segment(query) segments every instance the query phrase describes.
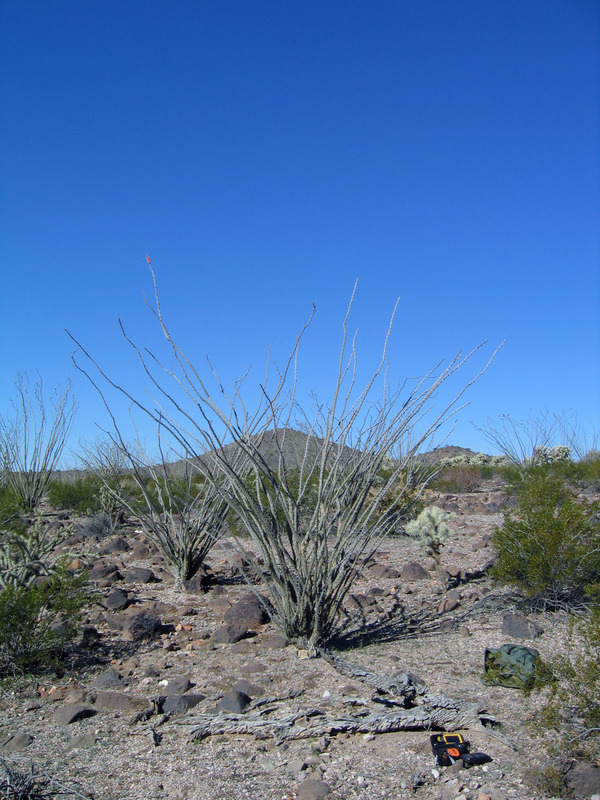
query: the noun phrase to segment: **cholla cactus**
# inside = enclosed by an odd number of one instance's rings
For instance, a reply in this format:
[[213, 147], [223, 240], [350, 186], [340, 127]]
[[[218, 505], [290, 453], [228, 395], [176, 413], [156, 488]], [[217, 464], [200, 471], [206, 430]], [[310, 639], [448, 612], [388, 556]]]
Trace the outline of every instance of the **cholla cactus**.
[[571, 453], [570, 448], [565, 445], [560, 445], [551, 448], [546, 446], [539, 446], [534, 449], [533, 458], [532, 460], [534, 465], [539, 466], [549, 464], [564, 463], [570, 461], [571, 457]]
[[123, 510], [122, 504], [118, 499], [116, 492], [105, 485], [102, 485], [98, 493], [98, 500], [105, 518], [107, 528], [109, 533], [114, 533], [119, 527], [120, 516]]
[[439, 466], [456, 466], [463, 465], [483, 468], [484, 467], [496, 468], [507, 465], [511, 461], [504, 455], [498, 456], [494, 456], [481, 452], [476, 452], [449, 457], [442, 459]]
[[9, 586], [17, 588], [30, 586], [39, 576], [48, 575], [52, 572], [54, 565], [51, 555], [55, 548], [64, 541], [72, 532], [72, 527], [62, 528], [50, 534], [39, 517], [27, 533], [8, 534], [0, 545], [0, 591]]
[[451, 538], [452, 533], [446, 522], [455, 516], [444, 511], [436, 506], [423, 509], [416, 519], [407, 523], [405, 530], [408, 535], [417, 539], [431, 557], [439, 564], [440, 548]]

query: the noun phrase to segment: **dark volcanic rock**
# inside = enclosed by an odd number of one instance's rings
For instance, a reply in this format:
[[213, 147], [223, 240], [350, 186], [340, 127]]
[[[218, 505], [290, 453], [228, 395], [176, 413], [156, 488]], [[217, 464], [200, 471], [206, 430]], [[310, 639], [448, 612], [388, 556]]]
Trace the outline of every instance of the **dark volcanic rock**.
[[66, 705], [55, 712], [53, 716], [53, 723], [61, 725], [67, 725], [88, 717], [93, 716], [97, 713], [94, 708], [86, 705]]
[[234, 605], [225, 612], [224, 617], [224, 621], [229, 624], [240, 624], [245, 625], [249, 628], [265, 624], [269, 621], [272, 610], [271, 604], [267, 598], [263, 596], [258, 596], [253, 593], [248, 593], [243, 597]]
[[24, 732], [19, 732], [10, 736], [0, 744], [1, 749], [6, 752], [15, 752], [23, 750], [30, 746], [34, 740], [33, 736]]
[[371, 567], [371, 572], [374, 577], [386, 579], [387, 578], [395, 578], [400, 577], [400, 573], [397, 569], [381, 564], [376, 564]]
[[241, 640], [248, 632], [247, 626], [242, 624], [232, 624], [230, 625], [224, 625], [218, 628], [212, 635], [212, 641], [216, 644], [232, 644]]
[[567, 773], [564, 781], [569, 790], [578, 798], [590, 798], [594, 795], [600, 794], [600, 768], [594, 764], [583, 762], [577, 762]]
[[264, 694], [264, 690], [260, 687], [254, 684], [247, 680], [243, 679], [236, 682], [233, 687], [232, 686], [233, 691], [241, 692], [251, 698], [262, 696]]
[[226, 693], [217, 704], [217, 709], [229, 711], [236, 713], [243, 713], [245, 710], [251, 703], [251, 699], [245, 692], [233, 690]]
[[149, 609], [144, 609], [139, 611], [126, 619], [123, 624], [123, 629], [122, 636], [125, 641], [138, 641], [151, 638], [159, 632], [162, 626], [160, 619], [156, 613]]
[[118, 536], [111, 539], [99, 549], [98, 553], [105, 554], [110, 554], [120, 552], [125, 552], [130, 550], [130, 546], [122, 536]]
[[114, 589], [104, 601], [104, 605], [108, 610], [119, 611], [127, 608], [130, 603], [127, 593], [121, 589]]
[[185, 714], [192, 708], [206, 698], [204, 694], [187, 693], [185, 694], [168, 696], [164, 701], [162, 708], [163, 713], [168, 714]]
[[109, 710], [116, 710], [125, 711], [130, 709], [132, 700], [131, 697], [121, 692], [105, 690], [101, 690], [96, 693], [94, 703], [94, 707], [98, 709]]
[[183, 581], [183, 587], [187, 593], [199, 595], [203, 594], [207, 591], [210, 581], [209, 576], [204, 571], [200, 570], [193, 576], [190, 579]]
[[92, 684], [93, 687], [99, 689], [106, 689], [115, 687], [123, 684], [123, 677], [116, 669], [110, 668], [96, 677]]
[[404, 580], [409, 581], [417, 581], [429, 578], [429, 573], [422, 565], [417, 562], [412, 561], [403, 565], [399, 576]]
[[140, 567], [131, 567], [126, 571], [125, 580], [128, 583], [139, 583], [146, 584], [158, 581], [154, 573], [151, 569]]
[[185, 693], [191, 689], [194, 685], [190, 679], [186, 676], [178, 676], [169, 680], [164, 689], [165, 695], [180, 695]]

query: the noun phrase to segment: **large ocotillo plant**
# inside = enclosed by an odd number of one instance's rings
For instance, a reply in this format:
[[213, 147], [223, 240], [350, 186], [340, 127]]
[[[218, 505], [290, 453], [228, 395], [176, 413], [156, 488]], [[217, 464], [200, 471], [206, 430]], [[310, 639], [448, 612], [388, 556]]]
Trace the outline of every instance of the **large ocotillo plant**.
[[[299, 345], [314, 316], [302, 329], [283, 368], [271, 379], [268, 368], [254, 411], [245, 404], [243, 379], [228, 393], [211, 366], [208, 378], [202, 377], [173, 339], [164, 321], [154, 280], [156, 306], [153, 310], [176, 365], [169, 368], [148, 350], [139, 347], [121, 330], [137, 355], [155, 392], [154, 406], [140, 401], [125, 388], [113, 382], [92, 358], [85, 353], [110, 383], [165, 429], [193, 457], [195, 466], [234, 511], [264, 559], [271, 599], [279, 625], [288, 636], [304, 643], [311, 652], [333, 634], [343, 601], [364, 561], [370, 557], [383, 536], [395, 526], [398, 514], [415, 498], [428, 475], [417, 455], [424, 444], [458, 409], [461, 396], [487, 366], [433, 413], [432, 404], [439, 390], [482, 345], [466, 356], [459, 354], [444, 368], [440, 364], [410, 387], [406, 381], [395, 388], [391, 386], [387, 356], [393, 317], [385, 333], [381, 359], [362, 388], [356, 384], [356, 336], [349, 337], [347, 328], [354, 292], [345, 317], [332, 397], [328, 404], [319, 404], [313, 397], [311, 410], [301, 404], [298, 395]], [[215, 378], [214, 390], [208, 385]]]

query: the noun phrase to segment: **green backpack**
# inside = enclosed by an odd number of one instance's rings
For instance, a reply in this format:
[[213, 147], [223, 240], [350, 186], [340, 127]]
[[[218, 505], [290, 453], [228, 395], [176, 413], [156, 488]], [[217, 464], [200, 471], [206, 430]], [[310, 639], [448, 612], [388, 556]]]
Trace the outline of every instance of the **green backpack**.
[[485, 649], [484, 664], [485, 672], [483, 678], [484, 683], [491, 685], [498, 685], [526, 690], [530, 689], [534, 686], [536, 665], [540, 656], [536, 650], [528, 648], [522, 645], [506, 644], [498, 648]]

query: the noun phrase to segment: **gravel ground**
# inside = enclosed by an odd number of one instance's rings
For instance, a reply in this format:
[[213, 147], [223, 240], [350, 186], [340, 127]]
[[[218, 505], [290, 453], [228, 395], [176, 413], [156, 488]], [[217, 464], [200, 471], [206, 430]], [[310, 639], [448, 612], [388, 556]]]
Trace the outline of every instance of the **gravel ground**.
[[[348, 712], [349, 702], [371, 703], [372, 688], [342, 675], [323, 658], [303, 659], [295, 646], [273, 639], [273, 626], [255, 626], [255, 636], [230, 645], [213, 645], [207, 635], [221, 624], [224, 610], [247, 592], [247, 586], [226, 578], [225, 565], [213, 556], [218, 589], [199, 596], [176, 591], [167, 582], [128, 586], [138, 603], [156, 607], [171, 630], [146, 643], [123, 643], [110, 624], [110, 613], [96, 605], [87, 618], [101, 634], [106, 660], [50, 684], [48, 680], [0, 695], [0, 745], [18, 732], [34, 737], [28, 747], [3, 755], [9, 763], [26, 768], [32, 761], [62, 782], [78, 781], [81, 793], [96, 800], [241, 800], [245, 798], [276, 800], [296, 797], [305, 780], [325, 781], [333, 800], [418, 797], [425, 800], [489, 796], [493, 800], [542, 799], [532, 776], [545, 758], [531, 719], [542, 698], [514, 690], [482, 684], [484, 649], [514, 641], [502, 633], [502, 618], [510, 607], [485, 577], [458, 585], [458, 607], [446, 613], [438, 613], [449, 594], [414, 543], [400, 537], [383, 542], [374, 563], [400, 571], [407, 562], [416, 561], [431, 569], [426, 579], [409, 582], [396, 577], [377, 577], [367, 568], [355, 584], [359, 602], [349, 600], [347, 610], [355, 619], [356, 634], [339, 653], [345, 660], [382, 675], [408, 670], [420, 678], [432, 692], [481, 704], [501, 722], [503, 739], [482, 728], [463, 732], [475, 751], [484, 751], [494, 759], [490, 763], [466, 770], [436, 767], [426, 731], [365, 735], [357, 734], [291, 741], [277, 745], [273, 740], [233, 734], [208, 737], [200, 743], [190, 741], [194, 715], [207, 712], [240, 678], [249, 680], [270, 697], [283, 697], [293, 689], [302, 693], [276, 705], [288, 711], [317, 706], [333, 717]], [[501, 518], [494, 505], [494, 492], [433, 499], [455, 509], [453, 544], [444, 549], [443, 564], [451, 571], [479, 571], [490, 559], [489, 531]], [[112, 665], [128, 682], [118, 689], [132, 700], [128, 709], [102, 711], [69, 725], [56, 723], [55, 712], [75, 697], [89, 703], [93, 679]], [[175, 676], [188, 676], [205, 699], [186, 715], [172, 717], [152, 733], [154, 718], [131, 725], [133, 714], [162, 692], [163, 683]], [[566, 651], [568, 618], [556, 614], [535, 617], [545, 632], [531, 644], [546, 658]], [[427, 634], [407, 636], [397, 620], [428, 615]], [[159, 571], [160, 561], [151, 557], [134, 563]], [[127, 567], [127, 552], [105, 557]]]

